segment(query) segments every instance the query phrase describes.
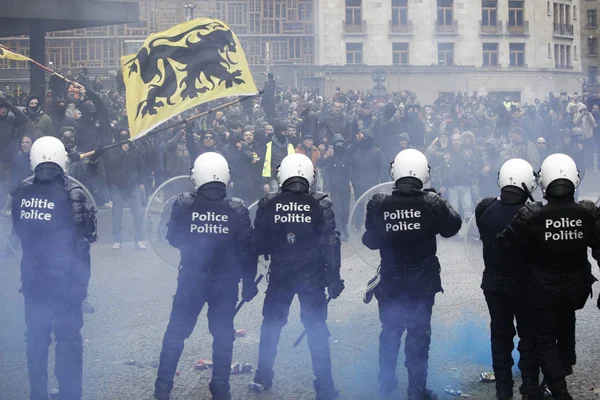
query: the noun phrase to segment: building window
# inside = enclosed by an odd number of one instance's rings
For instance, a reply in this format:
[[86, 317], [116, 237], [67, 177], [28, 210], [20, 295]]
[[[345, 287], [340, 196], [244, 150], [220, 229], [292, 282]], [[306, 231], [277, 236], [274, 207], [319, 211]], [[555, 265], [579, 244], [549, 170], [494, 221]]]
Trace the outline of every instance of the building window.
[[497, 0], [482, 0], [482, 26], [497, 26]]
[[587, 27], [590, 28], [595, 28], [597, 25], [597, 11], [595, 10], [587, 10]]
[[551, 16], [551, 12], [550, 1], [547, 1], [547, 16]]
[[597, 56], [597, 38], [588, 38], [588, 55], [591, 56]]
[[483, 43], [483, 66], [494, 67], [498, 66], [498, 43]]
[[552, 58], [552, 50], [551, 43], [548, 43], [547, 48], [548, 58]]
[[392, 26], [408, 26], [408, 13], [407, 0], [392, 0]]
[[351, 25], [358, 26], [362, 25], [361, 2], [361, 0], [345, 0], [346, 25]]
[[393, 43], [393, 64], [398, 65], [409, 65], [409, 43]]
[[522, 27], [524, 24], [524, 1], [509, 1], [509, 26], [514, 27]]
[[576, 6], [573, 6], [573, 20], [577, 20], [577, 15]]
[[453, 57], [454, 43], [438, 43], [438, 61], [439, 65], [453, 65]]
[[363, 43], [346, 43], [346, 64], [363, 64]]
[[437, 25], [452, 26], [453, 24], [453, 0], [437, 0]]
[[591, 84], [595, 84], [599, 81], [597, 81], [598, 73], [598, 67], [596, 66], [592, 66], [588, 67], [588, 83]]
[[509, 43], [510, 63], [510, 67], [525, 67], [525, 43]]
[[574, 46], [573, 49], [573, 54], [574, 60], [577, 60], [578, 59], [577, 46]]

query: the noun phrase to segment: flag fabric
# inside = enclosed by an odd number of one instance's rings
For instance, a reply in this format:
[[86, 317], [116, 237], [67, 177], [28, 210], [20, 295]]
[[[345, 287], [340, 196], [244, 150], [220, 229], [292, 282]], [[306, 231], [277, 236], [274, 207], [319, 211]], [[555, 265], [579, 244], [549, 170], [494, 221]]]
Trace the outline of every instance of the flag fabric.
[[7, 59], [17, 61], [30, 61], [30, 58], [20, 54], [12, 51], [0, 45], [0, 59]]
[[130, 127], [131, 136], [136, 137], [145, 134], [160, 124], [191, 108], [213, 100], [225, 97], [254, 95], [258, 93], [243, 50], [235, 34], [225, 23], [214, 19], [200, 18], [177, 25], [168, 30], [150, 35], [137, 54], [122, 57], [122, 70], [126, 91], [126, 104]]

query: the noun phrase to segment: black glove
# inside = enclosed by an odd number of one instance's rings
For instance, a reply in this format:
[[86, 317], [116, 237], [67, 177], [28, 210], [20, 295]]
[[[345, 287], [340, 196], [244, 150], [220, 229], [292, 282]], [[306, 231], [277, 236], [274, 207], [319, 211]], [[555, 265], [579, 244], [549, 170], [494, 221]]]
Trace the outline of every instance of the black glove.
[[80, 153], [76, 152], [72, 152], [68, 154], [68, 159], [69, 157], [70, 162], [77, 162], [81, 161], [81, 157]]
[[336, 299], [342, 293], [345, 288], [344, 281], [342, 280], [338, 280], [330, 283], [328, 287], [327, 286], [328, 295], [334, 299]]
[[600, 309], [600, 294], [598, 297], [597, 307]]
[[246, 302], [250, 302], [258, 293], [258, 289], [254, 282], [250, 282], [252, 283], [243, 283], [242, 292], [242, 299]]
[[185, 130], [186, 134], [193, 134], [194, 124], [192, 123], [186, 123], [185, 126]]

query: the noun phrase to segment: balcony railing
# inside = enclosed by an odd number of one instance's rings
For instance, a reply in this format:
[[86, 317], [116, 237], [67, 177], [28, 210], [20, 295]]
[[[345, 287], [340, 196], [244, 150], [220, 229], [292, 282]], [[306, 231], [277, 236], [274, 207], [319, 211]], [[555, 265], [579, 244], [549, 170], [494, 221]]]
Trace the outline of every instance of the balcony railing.
[[496, 24], [492, 24], [484, 25], [482, 21], [480, 19], [479, 23], [480, 29], [479, 31], [480, 35], [485, 36], [503, 35], [502, 26], [502, 22], [498, 20]]
[[342, 21], [343, 31], [344, 35], [365, 35], [367, 31], [367, 24], [365, 20], [364, 20], [359, 24], [355, 24], [354, 21]]
[[414, 34], [413, 33], [413, 27], [412, 20], [407, 21], [407, 24], [395, 24], [390, 19], [389, 24], [389, 35], [405, 36]]
[[482, 68], [501, 68], [501, 63], [496, 63], [495, 65], [489, 64], [488, 65], [482, 64]]
[[570, 70], [574, 68], [572, 65], [570, 65], [556, 64], [555, 67], [557, 69], [565, 69]]
[[514, 36], [529, 36], [529, 21], [523, 21], [523, 24], [519, 25], [510, 25], [508, 20], [507, 22], [506, 20], [507, 31], [507, 35]]
[[556, 36], [560, 36], [573, 37], [574, 33], [573, 32], [573, 25], [569, 24], [558, 23], [554, 23], [554, 35]]
[[436, 35], [458, 35], [458, 23], [456, 20], [452, 21], [452, 25], [446, 24], [440, 25], [437, 20], [435, 21], [434, 22]]
[[597, 23], [589, 24], [590, 23], [586, 24], [586, 28], [589, 29], [596, 29], [597, 27]]

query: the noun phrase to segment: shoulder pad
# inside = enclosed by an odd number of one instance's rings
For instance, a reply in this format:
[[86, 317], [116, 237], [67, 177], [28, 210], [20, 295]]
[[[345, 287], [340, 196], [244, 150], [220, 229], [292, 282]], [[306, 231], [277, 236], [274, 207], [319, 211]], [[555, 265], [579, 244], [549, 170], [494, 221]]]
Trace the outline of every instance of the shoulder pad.
[[229, 199], [228, 198], [228, 203], [232, 208], [236, 210], [241, 208], [245, 207], [245, 204], [243, 200], [239, 198], [234, 197]]
[[543, 206], [542, 202], [537, 201], [535, 202], [531, 202], [527, 203], [519, 210], [518, 214], [522, 220], [529, 220], [537, 213], [543, 208]]
[[318, 202], [321, 207], [326, 208], [331, 208], [333, 205], [328, 193], [320, 192], [316, 192], [311, 194], [314, 199]]
[[594, 202], [587, 200], [581, 200], [579, 203], [585, 210], [594, 213], [596, 210], [596, 206]]
[[85, 193], [81, 187], [74, 185], [69, 185], [69, 188], [65, 188], [68, 190], [70, 199], [73, 201], [80, 202], [85, 202], [87, 201], [87, 197]]
[[178, 197], [177, 202], [181, 204], [182, 205], [191, 205], [194, 201], [196, 197], [195, 193], [184, 192], [186, 193], [181, 193]]
[[20, 182], [16, 187], [11, 190], [10, 196], [13, 197], [23, 188], [27, 186], [32, 185], [32, 182]]
[[275, 193], [269, 193], [259, 200], [258, 207], [263, 207], [274, 198], [278, 195]]
[[439, 200], [441, 199], [441, 196], [435, 192], [427, 191], [423, 193], [423, 198], [426, 204], [434, 204]]
[[374, 194], [370, 202], [373, 204], [376, 204], [381, 203], [386, 199], [388, 195], [386, 194], [380, 193], [376, 193], [378, 194]]
[[480, 201], [478, 205], [477, 204], [477, 208], [481, 208], [482, 211], [486, 209], [493, 203], [499, 199], [496, 197], [487, 197]]

